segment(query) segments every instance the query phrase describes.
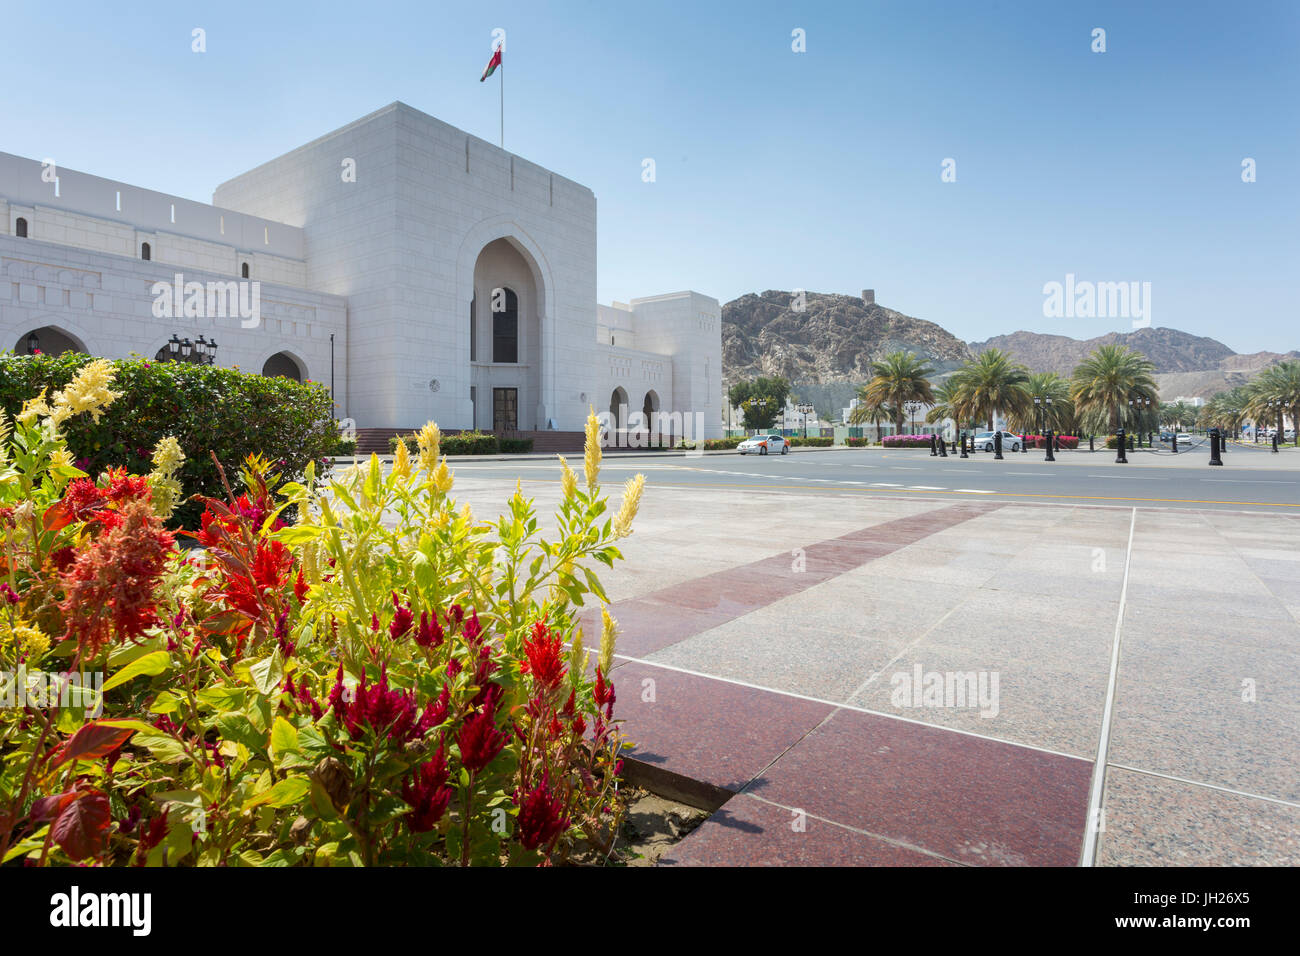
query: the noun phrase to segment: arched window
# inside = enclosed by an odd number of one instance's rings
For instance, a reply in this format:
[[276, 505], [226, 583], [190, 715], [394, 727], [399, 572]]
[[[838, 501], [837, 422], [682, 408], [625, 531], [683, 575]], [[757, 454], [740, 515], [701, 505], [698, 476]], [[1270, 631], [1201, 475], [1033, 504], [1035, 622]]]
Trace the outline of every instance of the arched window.
[[145, 261], [151, 261], [151, 246], [147, 241], [141, 244], [141, 259]]
[[16, 221], [15, 233], [17, 237], [24, 238], [28, 238], [28, 224], [26, 219], [20, 216]]
[[241, 277], [245, 279], [249, 278], [250, 272], [248, 262], [243, 262], [241, 272]]
[[626, 392], [619, 386], [611, 393], [610, 408], [610, 426], [612, 430], [620, 430], [626, 426], [626, 416], [628, 399]]
[[262, 376], [274, 376], [285, 377], [301, 383], [303, 374], [298, 364], [292, 356], [285, 352], [278, 352], [270, 357], [264, 364], [262, 371]]
[[493, 312], [493, 363], [518, 363], [518, 302], [516, 294], [508, 288], [493, 290], [492, 302]]

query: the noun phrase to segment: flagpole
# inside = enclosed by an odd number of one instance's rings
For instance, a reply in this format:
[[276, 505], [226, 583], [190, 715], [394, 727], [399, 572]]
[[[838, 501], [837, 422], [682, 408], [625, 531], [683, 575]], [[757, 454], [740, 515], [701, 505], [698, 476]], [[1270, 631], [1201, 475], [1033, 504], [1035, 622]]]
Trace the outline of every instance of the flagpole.
[[502, 61], [499, 69], [501, 74], [500, 85], [500, 134], [501, 148], [504, 149], [504, 59], [502, 56]]

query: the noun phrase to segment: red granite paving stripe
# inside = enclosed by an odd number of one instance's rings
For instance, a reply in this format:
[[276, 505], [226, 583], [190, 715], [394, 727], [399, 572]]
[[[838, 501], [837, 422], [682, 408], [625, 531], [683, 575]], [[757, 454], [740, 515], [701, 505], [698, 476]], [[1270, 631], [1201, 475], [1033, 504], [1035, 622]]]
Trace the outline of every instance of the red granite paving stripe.
[[956, 864], [929, 854], [825, 821], [807, 817], [800, 819], [789, 809], [743, 794], [732, 799], [660, 859], [660, 865], [677, 866], [951, 866]]
[[878, 715], [841, 709], [792, 747], [744, 789], [764, 799], [910, 845], [920, 847], [945, 858], [975, 865], [1073, 866], [1077, 863], [1083, 841], [1092, 764], [1088, 761]]
[[[793, 556], [784, 553], [701, 577], [612, 605], [610, 611], [620, 624], [619, 652], [639, 658], [800, 592], [964, 522], [1000, 509], [1004, 504], [992, 502], [958, 504], [860, 529], [835, 538], [809, 545], [803, 549], [804, 570], [798, 574], [792, 570]], [[600, 625], [597, 611], [583, 616], [584, 629], [589, 633]]]
[[833, 705], [808, 701], [695, 675], [671, 671], [636, 662], [628, 662], [612, 670], [617, 699], [615, 715], [623, 721], [621, 730], [635, 745], [629, 756], [652, 765], [735, 793], [836, 710]]

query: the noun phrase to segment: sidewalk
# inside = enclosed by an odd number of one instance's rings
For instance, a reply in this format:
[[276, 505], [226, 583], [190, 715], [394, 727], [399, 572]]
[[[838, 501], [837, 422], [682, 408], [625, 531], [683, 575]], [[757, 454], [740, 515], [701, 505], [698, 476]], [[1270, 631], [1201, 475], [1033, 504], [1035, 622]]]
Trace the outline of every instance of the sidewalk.
[[[667, 865], [1077, 865], [1083, 857], [1088, 820], [1105, 817], [1093, 860], [1098, 865], [1300, 865], [1300, 589], [1300, 518], [1290, 516], [871, 498], [826, 500], [814, 494], [656, 487], [647, 485], [634, 535], [619, 544], [627, 560], [602, 574], [620, 630], [614, 678], [624, 730], [636, 746], [629, 754], [629, 778], [657, 781], [717, 812], [664, 858]], [[502, 500], [513, 480], [458, 478], [457, 496], [485, 515]], [[552, 482], [528, 486], [545, 516], [559, 492]], [[764, 513], [764, 535], [753, 535], [753, 514]], [[949, 694], [967, 685], [970, 700]], [[1098, 773], [1101, 802], [1091, 800]]]

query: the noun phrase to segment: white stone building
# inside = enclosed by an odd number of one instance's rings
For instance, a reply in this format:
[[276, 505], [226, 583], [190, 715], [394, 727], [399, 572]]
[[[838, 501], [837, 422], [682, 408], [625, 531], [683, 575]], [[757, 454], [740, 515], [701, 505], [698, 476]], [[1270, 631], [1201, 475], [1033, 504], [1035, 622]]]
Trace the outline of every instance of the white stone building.
[[[172, 336], [217, 341], [217, 364], [333, 385], [338, 415], [378, 434], [411, 429], [430, 419], [449, 430], [473, 428], [535, 434], [543, 448], [581, 431], [589, 405], [609, 414], [617, 432], [647, 428], [643, 412], [669, 416], [653, 429], [711, 437], [721, 435], [721, 338], [719, 302], [689, 291], [600, 306], [596, 304], [596, 199], [590, 190], [401, 103], [394, 103], [218, 186], [210, 206], [0, 152], [0, 347], [23, 353], [33, 334], [43, 352], [77, 349], [110, 357], [161, 355]], [[159, 284], [204, 283], [192, 307], [159, 313]], [[226, 285], [260, 307], [260, 322], [236, 314], [209, 290]]]

